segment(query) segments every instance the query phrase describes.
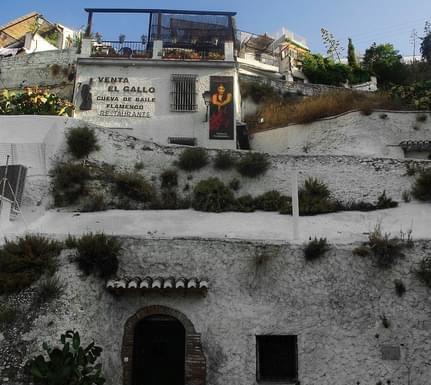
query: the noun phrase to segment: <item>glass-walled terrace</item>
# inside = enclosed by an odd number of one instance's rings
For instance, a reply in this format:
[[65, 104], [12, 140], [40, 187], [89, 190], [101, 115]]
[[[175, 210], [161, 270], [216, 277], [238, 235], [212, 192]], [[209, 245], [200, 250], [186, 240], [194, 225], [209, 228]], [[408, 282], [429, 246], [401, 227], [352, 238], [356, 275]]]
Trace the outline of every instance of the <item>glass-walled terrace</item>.
[[[236, 13], [220, 12], [177, 11], [159, 10], [95, 9], [87, 9], [89, 16], [89, 21], [86, 33], [87, 38], [93, 36], [91, 47], [91, 57], [97, 57], [177, 60], [226, 60], [226, 44], [232, 51], [233, 58], [234, 25], [233, 17]], [[91, 27], [94, 13], [139, 13], [149, 13], [148, 35], [142, 35], [140, 41], [126, 40], [120, 35], [119, 40], [104, 40], [97, 36], [92, 34]]]

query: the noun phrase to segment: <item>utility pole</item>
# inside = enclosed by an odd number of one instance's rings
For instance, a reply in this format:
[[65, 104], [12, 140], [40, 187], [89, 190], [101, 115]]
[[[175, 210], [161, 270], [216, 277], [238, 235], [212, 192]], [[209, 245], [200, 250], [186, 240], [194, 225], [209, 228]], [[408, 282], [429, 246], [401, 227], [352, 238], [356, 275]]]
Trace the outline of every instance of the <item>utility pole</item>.
[[410, 42], [413, 46], [413, 64], [416, 60], [416, 42], [418, 37], [418, 33], [417, 33], [416, 29], [413, 29], [410, 38]]

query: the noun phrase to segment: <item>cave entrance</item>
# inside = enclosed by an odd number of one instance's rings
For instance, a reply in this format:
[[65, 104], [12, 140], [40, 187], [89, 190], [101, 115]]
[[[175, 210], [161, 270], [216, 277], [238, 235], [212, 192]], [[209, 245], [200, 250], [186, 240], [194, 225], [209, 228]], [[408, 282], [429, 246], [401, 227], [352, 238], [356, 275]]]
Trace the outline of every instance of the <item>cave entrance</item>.
[[166, 315], [151, 315], [138, 322], [135, 328], [134, 340], [133, 365], [133, 385], [185, 385], [185, 344], [186, 334], [185, 329], [181, 322], [172, 316]]

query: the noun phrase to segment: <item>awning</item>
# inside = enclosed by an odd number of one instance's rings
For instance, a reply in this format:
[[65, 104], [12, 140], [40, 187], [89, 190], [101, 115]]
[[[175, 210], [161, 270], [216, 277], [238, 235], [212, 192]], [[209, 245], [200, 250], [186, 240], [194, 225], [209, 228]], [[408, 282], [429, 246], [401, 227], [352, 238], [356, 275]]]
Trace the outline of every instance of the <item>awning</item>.
[[413, 151], [431, 151], [431, 140], [415, 141], [410, 140], [408, 141], [402, 141], [399, 145], [403, 150], [408, 152]]
[[178, 278], [171, 277], [167, 278], [157, 277], [150, 277], [148, 276], [143, 278], [139, 277], [131, 278], [127, 277], [109, 280], [106, 285], [106, 289], [107, 289], [116, 293], [126, 292], [138, 292], [142, 293], [149, 292], [172, 292], [189, 293], [196, 292], [206, 294], [209, 286], [207, 279], [200, 279], [195, 277], [187, 278], [182, 277]]

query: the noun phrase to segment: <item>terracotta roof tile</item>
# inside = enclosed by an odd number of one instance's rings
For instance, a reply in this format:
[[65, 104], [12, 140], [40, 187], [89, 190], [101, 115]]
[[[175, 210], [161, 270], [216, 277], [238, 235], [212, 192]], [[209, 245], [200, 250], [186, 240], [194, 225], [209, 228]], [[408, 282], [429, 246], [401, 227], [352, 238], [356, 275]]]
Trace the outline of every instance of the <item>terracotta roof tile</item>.
[[109, 280], [106, 284], [106, 288], [111, 291], [117, 292], [124, 291], [139, 291], [143, 292], [148, 291], [177, 291], [186, 292], [190, 291], [201, 292], [206, 292], [209, 287], [209, 283], [207, 279], [199, 279], [195, 277], [187, 278], [179, 277], [181, 278], [167, 277], [169, 278], [147, 276], [143, 278], [139, 277], [126, 277]]
[[431, 140], [427, 140], [417, 141], [410, 140], [406, 141], [402, 141], [399, 145], [401, 147], [406, 151], [430, 151], [431, 149]]

